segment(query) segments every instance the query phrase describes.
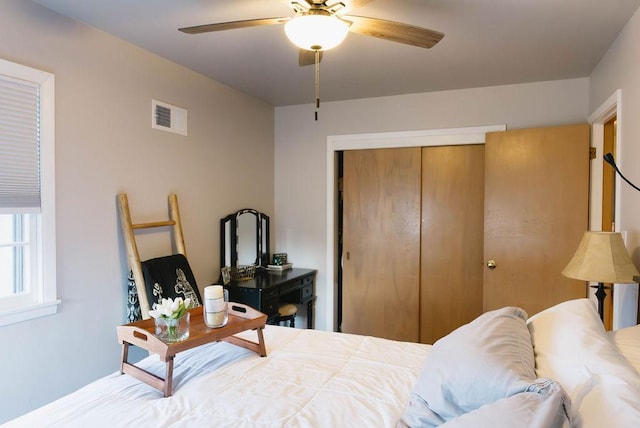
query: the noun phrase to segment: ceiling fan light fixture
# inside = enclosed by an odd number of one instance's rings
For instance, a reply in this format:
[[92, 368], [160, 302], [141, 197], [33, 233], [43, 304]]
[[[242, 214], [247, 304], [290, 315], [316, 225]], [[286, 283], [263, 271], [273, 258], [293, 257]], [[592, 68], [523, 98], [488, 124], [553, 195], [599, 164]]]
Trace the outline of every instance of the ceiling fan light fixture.
[[334, 16], [321, 14], [307, 14], [295, 16], [285, 24], [285, 32], [290, 41], [300, 48], [307, 50], [328, 50], [338, 45], [345, 39], [349, 29], [349, 23]]

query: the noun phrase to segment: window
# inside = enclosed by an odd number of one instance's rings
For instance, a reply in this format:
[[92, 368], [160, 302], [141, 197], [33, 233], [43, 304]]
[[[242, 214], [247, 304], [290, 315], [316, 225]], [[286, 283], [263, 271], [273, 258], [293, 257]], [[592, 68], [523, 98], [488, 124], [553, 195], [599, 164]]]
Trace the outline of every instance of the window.
[[52, 74], [9, 62], [0, 59], [0, 326], [55, 313], [60, 302], [56, 295], [54, 160], [55, 147], [54, 134], [54, 78]]

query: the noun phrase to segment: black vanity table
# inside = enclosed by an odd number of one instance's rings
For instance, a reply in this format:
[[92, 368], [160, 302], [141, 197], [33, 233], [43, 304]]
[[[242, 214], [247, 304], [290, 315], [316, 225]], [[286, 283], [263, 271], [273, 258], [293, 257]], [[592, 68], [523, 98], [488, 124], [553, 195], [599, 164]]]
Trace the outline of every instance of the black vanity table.
[[260, 311], [268, 316], [267, 323], [278, 316], [278, 307], [284, 303], [307, 304], [307, 328], [313, 328], [313, 307], [315, 298], [314, 287], [316, 270], [310, 269], [293, 268], [285, 271], [273, 271], [259, 270], [252, 279], [239, 281], [232, 281], [224, 286], [229, 292], [229, 301], [246, 304]]
[[313, 307], [315, 298], [314, 287], [316, 270], [295, 268], [282, 271], [270, 271], [266, 269], [270, 261], [269, 251], [270, 247], [269, 215], [247, 207], [231, 214], [220, 220], [220, 235], [221, 239], [220, 256], [220, 267], [255, 266], [255, 276], [249, 279], [233, 280], [223, 285], [229, 292], [229, 300], [248, 305], [267, 315], [267, 323], [274, 322], [278, 315], [278, 307], [287, 303], [307, 305], [307, 328], [313, 328]]

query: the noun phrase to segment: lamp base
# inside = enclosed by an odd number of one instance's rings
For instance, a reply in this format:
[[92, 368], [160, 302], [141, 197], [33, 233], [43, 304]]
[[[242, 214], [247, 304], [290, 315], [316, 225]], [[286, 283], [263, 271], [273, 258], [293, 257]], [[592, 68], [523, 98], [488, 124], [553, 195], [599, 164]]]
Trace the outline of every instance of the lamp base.
[[603, 283], [599, 282], [597, 286], [591, 286], [591, 288], [595, 288], [597, 290], [595, 294], [598, 300], [598, 311], [601, 319], [604, 323], [604, 301], [607, 295], [605, 290], [609, 288], [610, 287], [605, 287]]

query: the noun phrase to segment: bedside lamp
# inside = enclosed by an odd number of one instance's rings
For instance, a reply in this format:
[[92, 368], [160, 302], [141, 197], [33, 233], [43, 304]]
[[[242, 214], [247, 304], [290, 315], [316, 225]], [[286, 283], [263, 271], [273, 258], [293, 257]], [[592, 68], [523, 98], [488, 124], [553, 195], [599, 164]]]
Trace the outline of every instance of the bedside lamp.
[[598, 286], [590, 286], [597, 289], [596, 294], [598, 301], [598, 311], [602, 321], [604, 311], [603, 304], [606, 294], [604, 283], [634, 283], [633, 275], [639, 275], [638, 271], [631, 260], [623, 241], [620, 233], [612, 232], [596, 232], [586, 231], [573, 257], [562, 272], [565, 277], [592, 282], [598, 282]]

